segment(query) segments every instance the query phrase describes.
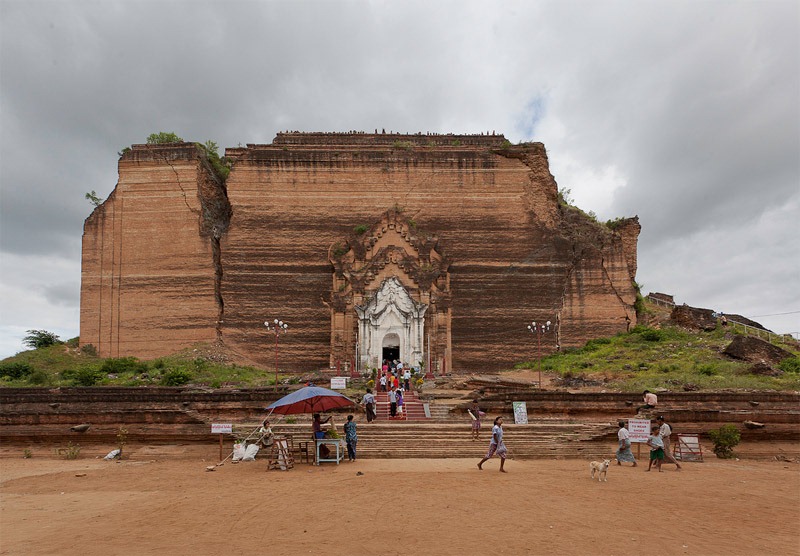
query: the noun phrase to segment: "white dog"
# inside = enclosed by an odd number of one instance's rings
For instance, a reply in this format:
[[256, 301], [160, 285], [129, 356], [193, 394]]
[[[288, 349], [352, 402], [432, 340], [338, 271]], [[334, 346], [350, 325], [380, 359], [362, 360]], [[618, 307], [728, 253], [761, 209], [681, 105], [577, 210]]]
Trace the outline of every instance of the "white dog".
[[596, 472], [598, 481], [602, 480], [607, 482], [607, 472], [610, 464], [610, 460], [606, 459], [601, 462], [595, 461], [590, 462], [591, 477], [594, 481], [595, 477]]

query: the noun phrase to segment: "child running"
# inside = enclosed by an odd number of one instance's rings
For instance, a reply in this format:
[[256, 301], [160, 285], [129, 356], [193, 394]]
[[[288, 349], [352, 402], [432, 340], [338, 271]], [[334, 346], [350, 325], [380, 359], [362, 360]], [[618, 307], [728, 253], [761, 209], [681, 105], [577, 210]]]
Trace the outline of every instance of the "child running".
[[494, 425], [492, 431], [492, 437], [487, 454], [477, 465], [479, 470], [482, 470], [482, 464], [492, 457], [496, 454], [500, 457], [500, 472], [506, 473], [504, 466], [507, 454], [507, 450], [505, 445], [503, 442], [503, 431], [502, 426], [503, 422], [503, 418], [500, 416], [494, 420]]

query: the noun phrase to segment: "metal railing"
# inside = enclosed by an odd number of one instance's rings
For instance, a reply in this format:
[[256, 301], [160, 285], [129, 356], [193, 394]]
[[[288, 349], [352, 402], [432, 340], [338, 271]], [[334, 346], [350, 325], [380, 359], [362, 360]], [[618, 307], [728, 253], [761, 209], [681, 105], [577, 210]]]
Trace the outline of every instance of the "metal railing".
[[[745, 335], [755, 336], [762, 339], [766, 339], [770, 343], [774, 340], [780, 343], [786, 343], [786, 335], [796, 341], [800, 338], [800, 332], [795, 332], [782, 334], [778, 334], [765, 329], [752, 326], [747, 324], [732, 320], [726, 316], [726, 321], [728, 326], [735, 330], [741, 329]], [[649, 293], [646, 300], [657, 305], [669, 308], [674, 308], [676, 304], [665, 300], [653, 297]], [[716, 312], [713, 316], [717, 316]]]

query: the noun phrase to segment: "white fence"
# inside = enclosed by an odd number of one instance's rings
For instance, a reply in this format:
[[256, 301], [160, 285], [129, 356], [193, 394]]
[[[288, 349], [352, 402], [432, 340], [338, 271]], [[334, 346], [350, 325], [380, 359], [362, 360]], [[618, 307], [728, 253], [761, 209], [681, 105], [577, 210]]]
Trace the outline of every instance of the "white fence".
[[[765, 339], [769, 342], [776, 341], [782, 343], [786, 342], [788, 336], [794, 340], [800, 339], [800, 332], [795, 332], [784, 334], [777, 334], [767, 330], [736, 321], [732, 320], [726, 316], [727, 324], [735, 330], [742, 330], [744, 334], [754, 336]], [[653, 297], [649, 293], [646, 300], [657, 305], [669, 308], [674, 308], [676, 304], [665, 300]]]

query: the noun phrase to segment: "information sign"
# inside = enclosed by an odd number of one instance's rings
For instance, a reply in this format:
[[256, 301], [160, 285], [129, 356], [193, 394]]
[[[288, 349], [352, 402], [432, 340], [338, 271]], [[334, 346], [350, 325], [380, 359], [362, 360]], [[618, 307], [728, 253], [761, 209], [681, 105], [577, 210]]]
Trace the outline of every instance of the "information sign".
[[513, 410], [514, 414], [515, 424], [528, 424], [528, 420], [526, 402], [512, 402]]
[[629, 438], [632, 443], [646, 443], [650, 435], [651, 421], [648, 419], [629, 419], [628, 424]]
[[211, 434], [229, 434], [233, 432], [233, 425], [230, 423], [211, 423]]
[[346, 389], [346, 381], [347, 381], [346, 377], [332, 377], [330, 381], [330, 387], [332, 390], [341, 389]]

